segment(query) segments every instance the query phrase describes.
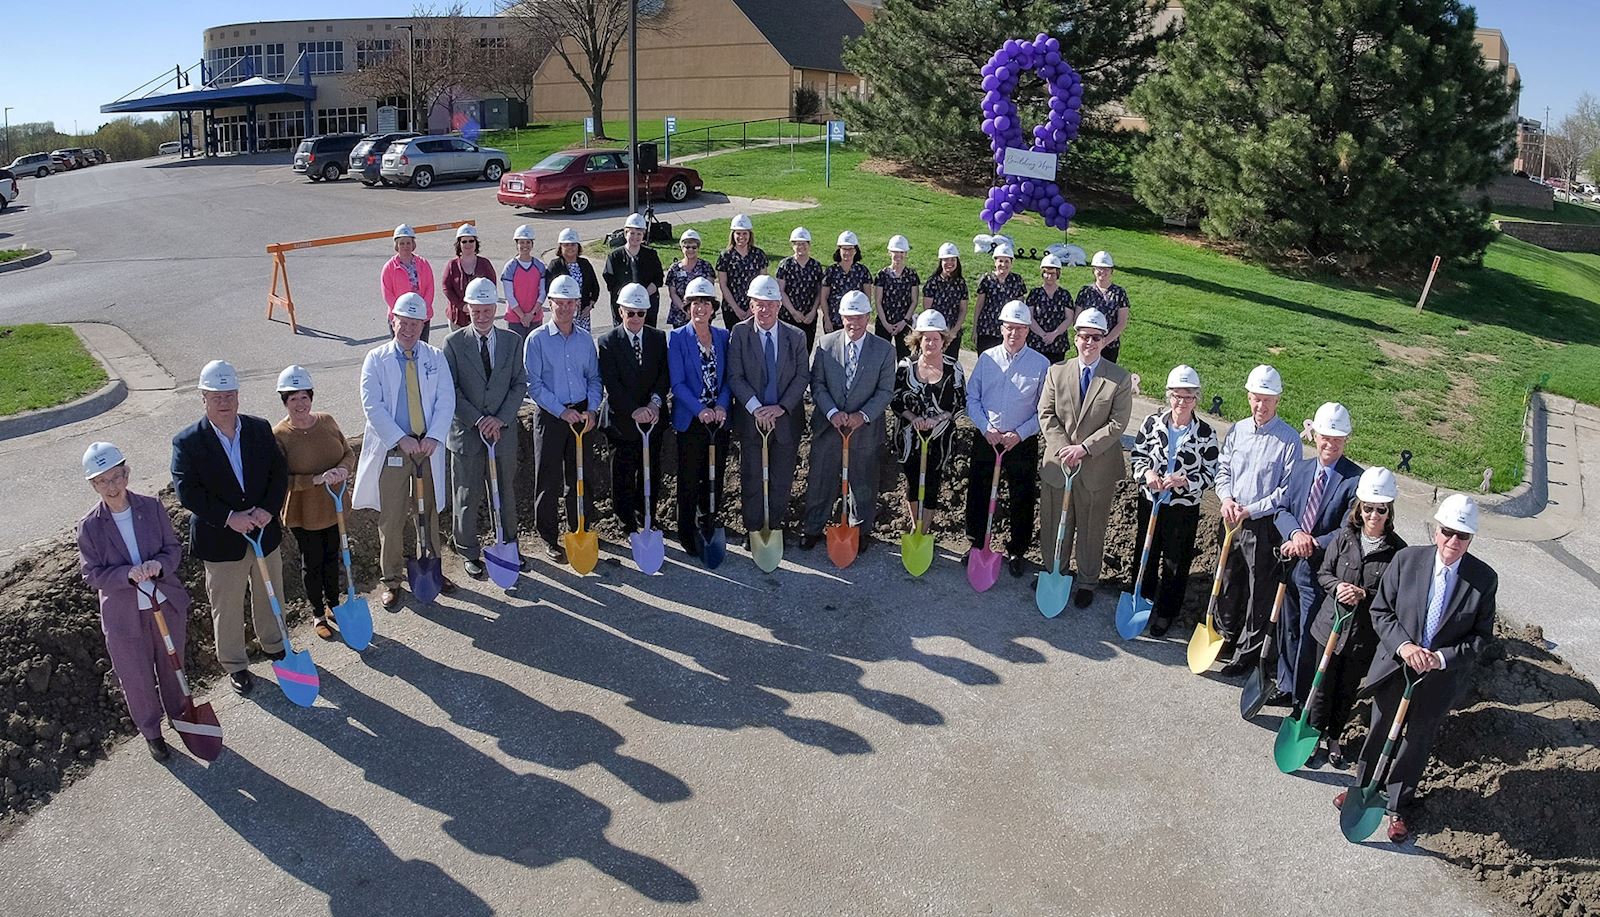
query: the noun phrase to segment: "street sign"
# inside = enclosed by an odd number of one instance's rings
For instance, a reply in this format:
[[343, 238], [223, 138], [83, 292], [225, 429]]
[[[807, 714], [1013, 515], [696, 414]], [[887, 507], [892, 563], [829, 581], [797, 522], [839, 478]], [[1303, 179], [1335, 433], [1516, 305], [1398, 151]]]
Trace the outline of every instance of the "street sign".
[[665, 133], [668, 135], [676, 134], [677, 120], [675, 116], [667, 116], [665, 119]]
[[827, 122], [827, 141], [831, 143], [842, 143], [846, 141], [846, 126], [844, 120], [831, 120]]
[[583, 118], [583, 137], [582, 146], [588, 147], [590, 139], [594, 134], [594, 118], [591, 116]]
[[1055, 181], [1059, 157], [1054, 153], [1038, 152], [1011, 147], [1007, 147], [1004, 153], [1003, 174], [1009, 177], [1037, 178], [1049, 181]]
[[390, 133], [399, 131], [398, 122], [399, 109], [395, 106], [382, 106], [377, 109], [376, 116], [377, 133]]

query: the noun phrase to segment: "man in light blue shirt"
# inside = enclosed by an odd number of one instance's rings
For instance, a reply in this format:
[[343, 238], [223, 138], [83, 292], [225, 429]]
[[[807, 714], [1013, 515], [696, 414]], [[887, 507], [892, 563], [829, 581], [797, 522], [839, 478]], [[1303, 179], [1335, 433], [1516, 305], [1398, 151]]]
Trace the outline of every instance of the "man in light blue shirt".
[[1026, 344], [1031, 321], [1030, 309], [1015, 299], [1001, 309], [1001, 344], [981, 352], [967, 385], [967, 413], [981, 435], [973, 439], [966, 508], [966, 531], [972, 548], [983, 547], [989, 523], [988, 493], [997, 462], [1008, 489], [1010, 532], [1006, 551], [1014, 577], [1022, 574], [1021, 557], [1031, 541], [1038, 497], [1039, 431], [1038, 402], [1050, 361]]
[[[594, 430], [602, 393], [596, 346], [591, 335], [574, 325], [581, 292], [573, 278], [562, 274], [551, 282], [549, 296], [552, 314], [545, 324], [528, 336], [524, 351], [529, 397], [538, 407], [534, 425], [535, 481], [535, 526], [549, 558], [558, 563], [564, 562], [557, 504], [564, 495], [569, 526], [576, 527], [576, 430], [586, 434]], [[593, 467], [592, 440], [584, 439], [584, 462]], [[585, 494], [584, 516], [593, 518], [592, 500]]]

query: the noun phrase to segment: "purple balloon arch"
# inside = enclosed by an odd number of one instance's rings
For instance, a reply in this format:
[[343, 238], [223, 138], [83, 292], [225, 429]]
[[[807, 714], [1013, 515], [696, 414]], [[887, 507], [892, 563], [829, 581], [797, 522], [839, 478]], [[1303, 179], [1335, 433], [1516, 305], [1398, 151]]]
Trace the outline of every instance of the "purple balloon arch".
[[[1080, 111], [1082, 87], [1081, 76], [1061, 57], [1059, 40], [1042, 33], [1032, 40], [1008, 39], [982, 68], [983, 107], [983, 130], [990, 139], [997, 168], [1003, 164], [1007, 147], [1062, 155], [1076, 135], [1081, 121]], [[1065, 231], [1075, 211], [1055, 181], [1010, 176], [991, 189], [979, 217], [994, 233], [1014, 215], [1031, 209], [1041, 215], [1047, 225]], [[1021, 73], [1034, 70], [1048, 86], [1050, 113], [1046, 122], [1032, 127], [1032, 144], [1026, 143], [1014, 96]]]

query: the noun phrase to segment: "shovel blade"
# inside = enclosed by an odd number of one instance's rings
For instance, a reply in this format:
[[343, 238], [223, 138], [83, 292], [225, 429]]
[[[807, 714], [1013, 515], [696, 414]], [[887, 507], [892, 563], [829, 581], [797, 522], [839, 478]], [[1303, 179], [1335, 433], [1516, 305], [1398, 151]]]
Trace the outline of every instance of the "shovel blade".
[[751, 533], [753, 558], [758, 568], [767, 573], [772, 573], [778, 568], [784, 552], [783, 535], [782, 531], [761, 530]]
[[828, 556], [833, 563], [841, 569], [849, 567], [857, 557], [859, 546], [859, 529], [855, 526], [836, 524], [825, 527], [825, 535]]
[[1116, 626], [1120, 636], [1124, 639], [1133, 639], [1143, 633], [1148, 623], [1153, 605], [1149, 600], [1131, 593], [1121, 593], [1116, 614]]
[[1071, 593], [1074, 577], [1053, 570], [1040, 575], [1035, 595], [1037, 608], [1044, 617], [1053, 618], [1061, 614], [1066, 607]]
[[358, 652], [370, 645], [373, 634], [373, 625], [369, 605], [364, 597], [351, 595], [333, 609], [340, 636], [349, 647]]
[[1351, 790], [1347, 795], [1339, 816], [1341, 831], [1346, 839], [1353, 843], [1362, 843], [1369, 839], [1382, 823], [1388, 806], [1388, 798], [1385, 789], [1370, 785]]
[[598, 537], [596, 533], [588, 531], [578, 531], [563, 534], [563, 543], [569, 564], [579, 575], [586, 575], [593, 571], [598, 561]]
[[317, 699], [320, 686], [320, 679], [309, 650], [302, 650], [297, 652], [288, 652], [284, 660], [272, 663], [272, 668], [282, 691], [291, 702], [303, 707], [311, 707]]
[[1187, 647], [1187, 660], [1189, 667], [1194, 674], [1203, 674], [1213, 666], [1220, 654], [1224, 640], [1222, 635], [1216, 631], [1209, 617], [1197, 625]]
[[1305, 765], [1314, 754], [1320, 735], [1320, 730], [1307, 726], [1302, 719], [1290, 717], [1282, 720], [1274, 745], [1274, 759], [1281, 772], [1287, 774], [1292, 773]]
[[196, 705], [189, 704], [179, 717], [172, 720], [172, 724], [186, 748], [199, 759], [210, 762], [218, 759], [223, 747], [222, 730], [212, 705], [208, 702]]
[[1240, 698], [1240, 711], [1242, 718], [1247, 720], [1252, 719], [1258, 714], [1264, 705], [1267, 695], [1266, 680], [1264, 676], [1264, 666], [1259, 666], [1252, 670], [1243, 687]]
[[933, 538], [931, 534], [911, 531], [902, 535], [901, 552], [903, 565], [907, 572], [913, 576], [921, 576], [930, 568], [933, 557]]
[[496, 542], [483, 550], [484, 563], [489, 579], [495, 584], [503, 589], [510, 589], [516, 584], [520, 576], [521, 562], [517, 545], [506, 542]]
[[970, 585], [978, 592], [984, 592], [995, 585], [999, 577], [1000, 568], [1003, 558], [999, 553], [983, 548], [974, 548], [969, 551], [967, 575]]
[[662, 531], [652, 528], [633, 533], [629, 538], [635, 563], [641, 571], [648, 575], [652, 575], [658, 572], [664, 563], [664, 539]]
[[437, 558], [410, 559], [407, 563], [408, 583], [411, 590], [418, 600], [424, 604], [431, 604], [439, 595], [442, 588], [442, 570], [440, 562]]
[[702, 530], [700, 534], [700, 556], [703, 564], [709, 569], [715, 569], [721, 565], [726, 556], [726, 532], [722, 526], [714, 526], [707, 530]]

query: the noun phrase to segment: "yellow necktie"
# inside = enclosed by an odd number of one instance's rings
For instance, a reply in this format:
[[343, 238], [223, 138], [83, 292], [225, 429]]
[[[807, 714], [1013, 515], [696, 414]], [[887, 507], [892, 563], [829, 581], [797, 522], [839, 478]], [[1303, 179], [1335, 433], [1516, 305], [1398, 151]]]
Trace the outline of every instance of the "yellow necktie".
[[417, 355], [414, 351], [406, 357], [406, 381], [408, 400], [410, 431], [413, 436], [421, 437], [426, 429], [422, 406], [422, 399], [417, 368]]

